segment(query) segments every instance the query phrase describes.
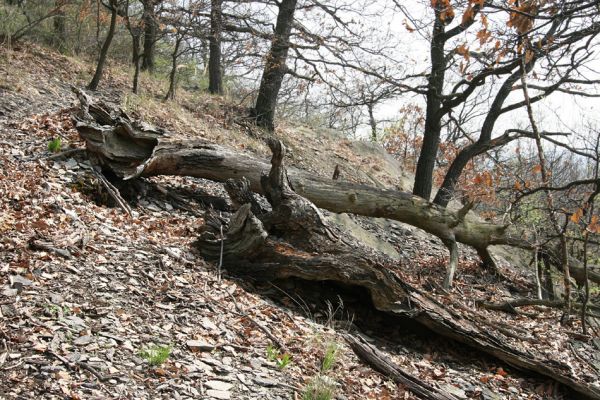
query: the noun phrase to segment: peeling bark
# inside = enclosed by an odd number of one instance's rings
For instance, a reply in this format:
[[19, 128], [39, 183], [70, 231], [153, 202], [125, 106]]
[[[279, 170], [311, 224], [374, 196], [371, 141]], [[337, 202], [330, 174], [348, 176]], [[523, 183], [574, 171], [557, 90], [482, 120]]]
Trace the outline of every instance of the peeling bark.
[[[234, 151], [226, 147], [203, 140], [171, 140], [167, 131], [133, 119], [120, 110], [116, 110], [100, 102], [96, 102], [82, 91], [76, 90], [81, 102], [81, 111], [75, 118], [76, 127], [86, 143], [88, 152], [98, 164], [126, 180], [141, 176], [146, 177], [160, 175], [192, 176], [222, 182], [232, 179], [237, 180], [245, 176], [251, 191], [265, 195], [261, 182], [261, 173], [270, 170], [270, 165], [261, 158], [247, 153]], [[287, 174], [291, 189], [318, 207], [334, 212], [392, 219], [417, 227], [449, 243], [453, 241], [473, 247], [477, 251], [485, 265], [495, 269], [494, 261], [488, 250], [489, 245], [509, 245], [534, 250], [533, 244], [523, 238], [512, 236], [506, 226], [481, 221], [469, 213], [469, 204], [456, 212], [436, 205], [410, 193], [318, 177], [309, 172], [294, 168], [287, 168]], [[570, 265], [571, 274], [578, 280], [583, 276], [583, 267], [572, 261]], [[589, 277], [592, 282], [600, 283], [600, 273], [590, 270]]]
[[[244, 177], [248, 181], [228, 186], [234, 191], [250, 190], [266, 195], [273, 209], [254, 216], [251, 202], [238, 205], [240, 209], [229, 219], [210, 214], [196, 245], [207, 260], [222, 260], [222, 264], [229, 272], [256, 280], [269, 281], [275, 279], [298, 278], [311, 281], [331, 281], [350, 287], [359, 287], [367, 290], [376, 309], [394, 315], [408, 316], [437, 333], [495, 357], [517, 368], [541, 374], [568, 386], [583, 398], [600, 399], [600, 387], [590, 384], [598, 379], [582, 373], [575, 376], [571, 364], [545, 353], [525, 350], [510, 343], [514, 336], [508, 335], [473, 309], [462, 307], [459, 312], [441, 303], [432, 296], [408, 283], [394, 261], [368, 248], [336, 227], [326, 224], [317, 206], [335, 211], [390, 218], [417, 226], [451, 243], [458, 241], [482, 250], [491, 244], [507, 243], [528, 247], [528, 243], [508, 237], [505, 227], [479, 222], [466, 215], [466, 210], [451, 212], [410, 194], [318, 178], [299, 170], [284, 168], [285, 148], [280, 142], [268, 141], [273, 153], [270, 166], [261, 160], [205, 141], [169, 141], [166, 132], [132, 120], [125, 114], [92, 102], [80, 91], [83, 107], [76, 121], [79, 132], [86, 141], [89, 154], [99, 164], [124, 178], [158, 175], [187, 175], [222, 181]], [[235, 195], [240, 203], [252, 196], [248, 193]]]
[[[317, 208], [309, 201], [292, 190], [283, 163], [285, 149], [281, 143], [270, 140], [269, 144], [273, 152], [272, 170], [261, 178], [263, 190], [273, 207], [272, 211], [261, 216], [263, 227], [259, 235], [265, 241], [256, 241], [254, 232], [247, 238], [236, 236], [231, 248], [226, 247], [223, 266], [233, 273], [256, 280], [268, 281], [293, 277], [313, 281], [332, 281], [348, 286], [358, 286], [368, 290], [375, 309], [392, 314], [409, 316], [439, 334], [470, 346], [493, 356], [517, 368], [541, 374], [564, 384], [586, 398], [600, 398], [600, 388], [587, 383], [581, 376], [575, 377], [571, 365], [538, 352], [526, 352], [511, 344], [509, 340], [503, 338], [507, 332], [498, 328], [494, 323], [479, 315], [477, 311], [463, 307], [460, 313], [444, 305], [431, 296], [406, 282], [394, 268], [393, 261], [367, 248], [353, 239], [343, 239], [343, 232], [324, 223]], [[399, 369], [372, 354], [367, 361], [377, 369], [398, 379], [412, 382]], [[241, 208], [232, 218], [232, 226], [239, 226], [242, 219], [255, 226], [249, 203]], [[197, 244], [202, 254], [210, 259], [214, 243], [210, 243], [210, 236], [202, 234]], [[415, 385], [414, 390], [419, 388], [437, 398], [444, 398], [442, 394], [429, 387]], [[255, 245], [240, 252], [230, 251], [248, 240]], [[515, 332], [508, 337], [519, 337]], [[358, 345], [358, 351], [366, 350]]]
[[[262, 172], [270, 170], [270, 166], [260, 158], [203, 140], [189, 140], [183, 141], [169, 140], [167, 132], [131, 119], [123, 112], [114, 110], [101, 103], [95, 103], [83, 93], [78, 92], [82, 105], [81, 114], [76, 119], [76, 126], [81, 136], [85, 139], [88, 151], [97, 159], [98, 163], [124, 179], [129, 179], [140, 176], [171, 175], [200, 177], [222, 182], [232, 179], [247, 178], [253, 192], [265, 194], [260, 181]], [[313, 174], [299, 169], [288, 168], [288, 179], [293, 190], [319, 207], [335, 212], [393, 219], [419, 228], [444, 240], [459, 242], [473, 247], [481, 252], [490, 245], [506, 244], [528, 249], [532, 247], [530, 243], [507, 234], [507, 227], [477, 220], [475, 217], [448, 210], [409, 193], [317, 177]]]

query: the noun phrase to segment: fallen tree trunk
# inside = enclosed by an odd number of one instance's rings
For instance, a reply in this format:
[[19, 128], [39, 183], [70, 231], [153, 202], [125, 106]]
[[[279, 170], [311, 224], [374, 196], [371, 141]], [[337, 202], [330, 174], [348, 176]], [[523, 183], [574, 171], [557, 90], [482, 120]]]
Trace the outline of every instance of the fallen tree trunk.
[[[572, 367], [579, 362], [573, 358], [566, 362], [559, 357], [553, 358], [552, 353], [519, 348], [509, 342], [519, 336], [519, 332], [506, 332], [507, 328], [500, 329], [494, 322], [463, 306], [459, 312], [446, 306], [431, 296], [406, 282], [391, 260], [367, 248], [353, 239], [344, 237], [338, 229], [323, 222], [318, 209], [310, 202], [292, 190], [283, 165], [284, 148], [280, 142], [270, 141], [273, 152], [272, 167], [268, 177], [264, 175], [261, 180], [262, 189], [274, 209], [258, 218], [252, 214], [250, 202], [241, 207], [226, 228], [222, 255], [223, 265], [231, 272], [257, 280], [268, 281], [293, 277], [313, 281], [331, 281], [350, 287], [360, 287], [368, 290], [375, 308], [391, 314], [409, 316], [439, 334], [456, 340], [493, 356], [517, 368], [541, 374], [564, 384], [585, 398], [600, 399], [600, 389], [594, 372], [589, 372], [589, 367], [579, 363], [576, 374]], [[205, 258], [216, 259], [221, 245], [220, 225], [222, 221], [209, 216], [206, 230], [198, 239], [198, 247]], [[232, 190], [243, 190], [248, 185], [227, 185]], [[249, 198], [249, 196], [237, 193], [235, 198]]]
[[[271, 168], [266, 162], [257, 157], [202, 140], [170, 140], [167, 132], [129, 118], [124, 112], [114, 110], [102, 103], [95, 102], [82, 91], [76, 90], [81, 102], [80, 114], [75, 118], [77, 130], [86, 142], [88, 151], [98, 164], [124, 179], [162, 175], [174, 175], [198, 177], [223, 182], [229, 179], [247, 178], [253, 192], [265, 194], [260, 182], [261, 174]], [[468, 214], [469, 206], [456, 212], [441, 207], [409, 193], [317, 177], [313, 174], [302, 170], [290, 168], [288, 174], [290, 184], [294, 191], [319, 207], [334, 212], [392, 219], [417, 227], [440, 238], [451, 253], [445, 286], [450, 286], [458, 258], [457, 241], [475, 248], [485, 264], [495, 267], [488, 249], [490, 245], [510, 245], [528, 249], [533, 248], [528, 241], [508, 235], [506, 226], [483, 222]]]
[[[585, 365], [578, 365], [579, 374], [575, 375], [572, 369], [577, 360], [570, 359], [568, 363], [546, 353], [523, 350], [511, 344], [506, 335], [478, 316], [476, 310], [463, 310], [459, 313], [445, 306], [428, 294], [408, 284], [393, 262], [325, 223], [316, 205], [334, 211], [389, 218], [414, 225], [454, 245], [458, 241], [474, 247], [482, 253], [490, 244], [511, 244], [529, 248], [529, 243], [507, 236], [505, 227], [477, 221], [467, 215], [468, 208], [454, 213], [406, 193], [317, 178], [303, 171], [291, 170], [288, 175], [283, 167], [285, 151], [281, 143], [270, 141], [273, 157], [270, 166], [258, 158], [234, 152], [218, 145], [202, 141], [169, 141], [165, 132], [131, 120], [127, 115], [92, 102], [81, 91], [82, 109], [77, 121], [77, 129], [86, 141], [89, 154], [96, 163], [126, 179], [138, 176], [169, 175], [187, 175], [222, 181], [233, 178], [247, 178], [247, 183], [228, 185], [229, 190], [252, 190], [265, 195], [273, 207], [272, 212], [264, 212], [249, 201], [228, 221], [209, 213], [206, 218], [206, 229], [199, 238], [198, 246], [205, 258], [215, 260], [222, 259], [223, 266], [232, 272], [259, 280], [285, 279], [292, 277], [313, 281], [331, 281], [351, 287], [360, 287], [369, 291], [374, 308], [387, 313], [412, 317], [435, 332], [473, 347], [518, 368], [539, 373], [564, 384], [585, 398], [600, 399], [600, 388], [588, 382], [597, 382], [597, 377], [588, 373]], [[251, 199], [248, 193], [238, 193], [234, 199]], [[268, 177], [260, 175], [270, 169]]]

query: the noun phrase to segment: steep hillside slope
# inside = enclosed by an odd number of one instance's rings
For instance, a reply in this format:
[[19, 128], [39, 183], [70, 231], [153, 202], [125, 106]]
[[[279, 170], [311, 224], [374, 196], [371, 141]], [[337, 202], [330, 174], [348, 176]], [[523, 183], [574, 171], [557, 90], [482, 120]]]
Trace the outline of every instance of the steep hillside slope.
[[[342, 334], [358, 329], [403, 370], [457, 398], [504, 399], [567, 398], [564, 389], [553, 381], [521, 374], [517, 369], [436, 336], [403, 319], [394, 320], [371, 309], [367, 296], [346, 296], [347, 288], [297, 281], [275, 282], [269, 285], [246, 283], [226, 274], [220, 279], [216, 266], [202, 261], [191, 246], [203, 225], [207, 203], [226, 209], [229, 205], [221, 184], [185, 177], [152, 177], [148, 190], [134, 205], [132, 218], [109, 206], [110, 199], [80, 151], [58, 156], [48, 151], [48, 142], [60, 136], [63, 150], [83, 145], [70, 119], [74, 98], [69, 85], [84, 86], [92, 71], [92, 65], [33, 46], [23, 46], [19, 52], [0, 49], [0, 341], [0, 398], [135, 398], [298, 399], [315, 385], [330, 387], [336, 399], [409, 399], [417, 396], [364, 365], [347, 345]], [[185, 137], [200, 137], [267, 157], [269, 153], [261, 139], [262, 133], [243, 120], [246, 112], [222, 99], [183, 90], [176, 104], [160, 101], [161, 87], [149, 77], [144, 77], [142, 97], [127, 94], [128, 74], [119, 66], [111, 67], [99, 95]], [[329, 178], [338, 164], [344, 180], [407, 189], [411, 183], [398, 162], [370, 143], [350, 141], [335, 133], [285, 124], [276, 133], [290, 147], [292, 164]], [[417, 230], [390, 221], [328, 214], [329, 218], [353, 231], [362, 241], [394, 257], [418, 284], [435, 293], [443, 276], [445, 251], [439, 242]], [[523, 335], [523, 340], [542, 340], [550, 351], [573, 361], [575, 373], [587, 380], [597, 360], [577, 361], [584, 354], [593, 354], [588, 342], [579, 341], [574, 328], [554, 329], [559, 312], [546, 309], [544, 317], [534, 321], [525, 316], [501, 316], [497, 324], [531, 326], [532, 336]], [[532, 288], [522, 277], [491, 287], [496, 278], [481, 270], [468, 252], [460, 266], [456, 291], [496, 300], [504, 297], [509, 291], [525, 293]], [[155, 345], [171, 352], [162, 363], [147, 355]], [[323, 358], [334, 352], [333, 368], [323, 369]]]

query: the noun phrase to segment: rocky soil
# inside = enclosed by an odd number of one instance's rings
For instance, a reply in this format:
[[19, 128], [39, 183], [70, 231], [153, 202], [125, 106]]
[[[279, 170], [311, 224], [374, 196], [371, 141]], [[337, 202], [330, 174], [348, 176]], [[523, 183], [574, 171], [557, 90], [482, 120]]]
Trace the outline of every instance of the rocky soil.
[[[199, 231], [209, 199], [224, 198], [219, 206], [226, 213], [228, 201], [221, 185], [200, 179], [165, 177], [150, 179], [142, 197], [132, 202], [132, 217], [115, 207], [81, 151], [58, 156], [48, 150], [48, 142], [60, 136], [63, 151], [82, 146], [70, 120], [72, 100], [70, 84], [81, 85], [90, 74], [90, 65], [36, 47], [26, 46], [19, 51], [0, 50], [0, 328], [0, 398], [13, 399], [122, 399], [301, 399], [312, 382], [327, 382], [337, 399], [410, 399], [416, 396], [361, 363], [344, 340], [344, 334], [360, 332], [404, 370], [461, 399], [559, 399], [568, 396], [560, 385], [539, 377], [528, 376], [511, 367], [432, 334], [406, 320], [393, 321], [371, 309], [366, 298], [348, 296], [346, 290], [317, 283], [279, 282], [263, 285], [240, 281], [199, 258], [192, 245]], [[328, 177], [338, 163], [348, 180], [403, 188], [407, 180], [392, 173], [401, 167], [374, 146], [354, 143], [323, 132], [284, 126], [279, 135], [288, 138], [293, 163]], [[440, 242], [415, 229], [385, 220], [327, 215], [331, 219], [398, 260], [398, 265], [414, 275], [414, 282], [436, 291], [442, 279], [446, 254]], [[267, 155], [260, 140], [235, 127], [228, 113], [217, 107], [190, 106], [191, 96], [180, 103], [187, 114], [175, 116], [169, 127]], [[505, 270], [514, 280], [504, 284], [479, 267], [473, 254], [464, 250], [455, 290], [495, 299], [511, 293], [525, 294], [532, 289], [526, 276]], [[126, 77], [113, 68], [100, 94], [117, 102], [126, 97]], [[560, 333], [571, 348], [561, 349], [586, 359], [592, 369], [600, 363], [575, 337], [576, 326]], [[529, 330], [550, 336], [560, 315], [550, 309], [536, 322], [520, 320]], [[334, 348], [334, 367], [323, 371], [322, 360]], [[209, 108], [213, 110], [200, 125], [192, 123]], [[151, 354], [158, 349], [169, 354], [163, 360]], [[168, 114], [159, 114], [154, 122], [166, 121]]]

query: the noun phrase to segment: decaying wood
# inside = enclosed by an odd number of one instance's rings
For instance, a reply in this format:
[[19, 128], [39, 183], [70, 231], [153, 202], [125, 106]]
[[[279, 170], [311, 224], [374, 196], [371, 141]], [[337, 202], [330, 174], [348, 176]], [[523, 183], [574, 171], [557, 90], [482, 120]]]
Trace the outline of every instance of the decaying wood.
[[38, 239], [32, 238], [29, 242], [30, 248], [34, 250], [46, 251], [60, 256], [69, 260], [72, 256], [70, 251], [65, 249], [58, 248], [51, 243], [43, 241]]
[[235, 211], [245, 204], [250, 204], [252, 213], [255, 215], [259, 216], [267, 212], [269, 210], [264, 209], [250, 190], [250, 182], [244, 177], [237, 180], [233, 179], [228, 179], [225, 183], [225, 188], [233, 204]]
[[[332, 281], [348, 286], [358, 286], [368, 290], [375, 308], [391, 314], [409, 316], [439, 334], [456, 340], [498, 358], [515, 367], [545, 375], [568, 386], [586, 398], [600, 398], [600, 389], [574, 377], [570, 365], [550, 358], [521, 350], [509, 344], [505, 330], [498, 329], [494, 322], [480, 317], [477, 311], [466, 308], [459, 313], [453, 311], [426, 293], [403, 281], [393, 269], [393, 262], [352, 239], [343, 238], [343, 233], [323, 222], [316, 208], [312, 203], [292, 190], [282, 163], [285, 151], [281, 143], [270, 141], [269, 145], [273, 151], [272, 168], [268, 176], [264, 175], [262, 179], [263, 191], [273, 206], [273, 211], [261, 216], [262, 226], [260, 237], [265, 239], [261, 242], [250, 240], [256, 245], [252, 248], [246, 248], [243, 253], [225, 250], [224, 266], [231, 272], [257, 280], [267, 281], [292, 277], [315, 281]], [[198, 247], [207, 259], [214, 253], [209, 233], [205, 233], [199, 237]], [[244, 218], [251, 226], [258, 226], [251, 219], [250, 205], [245, 205], [233, 217], [234, 225], [238, 227]], [[243, 238], [237, 236], [232, 248], [238, 247]], [[517, 334], [509, 336], [513, 340]]]
[[[78, 131], [85, 140], [88, 153], [102, 166], [125, 180], [140, 176], [169, 175], [193, 176], [223, 182], [231, 179], [238, 180], [245, 177], [251, 190], [257, 193], [265, 194], [260, 182], [260, 175], [271, 168], [268, 164], [257, 157], [202, 140], [172, 140], [166, 131], [132, 119], [125, 113], [93, 100], [82, 91], [76, 90], [81, 102], [80, 114], [75, 118]], [[317, 177], [313, 174], [298, 169], [288, 168], [288, 178], [294, 191], [319, 207], [334, 212], [347, 213], [392, 219], [420, 228], [438, 237], [447, 243], [458, 242], [474, 247], [485, 265], [494, 266], [494, 261], [489, 251], [489, 246], [505, 244], [533, 250], [533, 244], [526, 240], [508, 234], [507, 226], [483, 222], [468, 213], [469, 207], [456, 212], [438, 206], [409, 193]], [[570, 268], [573, 277], [579, 280], [583, 275], [583, 266], [571, 261]], [[591, 271], [588, 278], [595, 283], [600, 283], [600, 273]]]
[[421, 398], [431, 400], [458, 400], [458, 398], [448, 393], [446, 393], [405, 372], [382, 353], [375, 347], [367, 343], [364, 339], [350, 335], [345, 335], [345, 339], [358, 357], [364, 362], [393, 381], [402, 385]]
[[[462, 310], [458, 313], [402, 279], [400, 272], [394, 271], [394, 262], [346, 235], [334, 226], [328, 226], [316, 206], [334, 211], [394, 219], [420, 228], [439, 237], [447, 243], [462, 242], [482, 252], [491, 244], [509, 244], [527, 248], [531, 247], [526, 241], [508, 236], [506, 227], [479, 221], [464, 211], [455, 212], [441, 208], [407, 193], [318, 178], [303, 171], [283, 168], [285, 149], [278, 141], [269, 141], [273, 156], [270, 166], [258, 158], [204, 141], [169, 141], [165, 132], [132, 120], [124, 113], [93, 102], [81, 92], [82, 110], [77, 119], [77, 127], [95, 161], [125, 179], [141, 176], [166, 175], [188, 175], [220, 181], [245, 177], [249, 183], [236, 185], [266, 195], [273, 209], [254, 216], [251, 202], [241, 206], [229, 220], [215, 214], [206, 219], [206, 230], [199, 237], [198, 246], [205, 259], [217, 260], [222, 254], [224, 267], [231, 272], [258, 280], [268, 281], [293, 277], [313, 281], [329, 281], [352, 287], [359, 287], [368, 290], [375, 309], [392, 314], [409, 316], [439, 334], [456, 340], [493, 356], [515, 367], [544, 375], [566, 385], [583, 397], [600, 399], [600, 389], [579, 376], [574, 376], [571, 365], [541, 353], [527, 352], [512, 345], [493, 325], [478, 317], [477, 310]], [[223, 243], [220, 230], [225, 225]]]
[[103, 176], [102, 172], [98, 171], [94, 168], [92, 170], [94, 174], [97, 178], [101, 185], [105, 188], [107, 192], [116, 203], [123, 211], [130, 216], [132, 216], [132, 211], [130, 207], [127, 203], [122, 197], [118, 189], [113, 185]]
[[[166, 131], [132, 119], [121, 110], [116, 110], [100, 102], [95, 102], [82, 91], [76, 90], [81, 102], [80, 114], [75, 118], [76, 126], [81, 136], [86, 142], [87, 150], [97, 163], [125, 180], [140, 176], [175, 175], [199, 177], [224, 182], [230, 179], [246, 178], [252, 191], [265, 194], [260, 181], [262, 172], [270, 170], [270, 165], [257, 157], [202, 140], [172, 140]], [[447, 243], [458, 242], [474, 247], [482, 256], [485, 263], [494, 262], [487, 251], [488, 246], [506, 244], [530, 249], [532, 245], [528, 241], [507, 234], [507, 226], [483, 222], [468, 213], [468, 206], [457, 212], [441, 207], [409, 193], [317, 177], [313, 174], [299, 169], [289, 168], [287, 172], [290, 186], [295, 192], [321, 208], [336, 212], [387, 218], [410, 224], [436, 236]]]

